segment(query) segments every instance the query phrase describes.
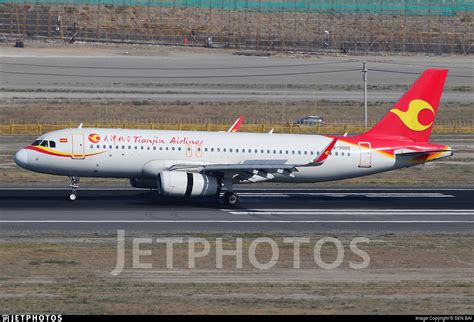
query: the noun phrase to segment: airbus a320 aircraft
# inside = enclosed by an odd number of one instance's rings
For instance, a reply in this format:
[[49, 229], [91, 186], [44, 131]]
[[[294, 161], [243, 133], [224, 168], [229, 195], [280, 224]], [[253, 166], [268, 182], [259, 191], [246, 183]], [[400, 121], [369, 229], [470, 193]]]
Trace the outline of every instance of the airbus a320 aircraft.
[[80, 177], [129, 178], [132, 187], [156, 189], [160, 195], [188, 197], [220, 196], [223, 191], [223, 201], [230, 206], [238, 205], [239, 197], [232, 190], [235, 183], [250, 183], [266, 181], [298, 183], [303, 182], [319, 182], [358, 177], [411, 166], [451, 156], [451, 148], [444, 145], [428, 143], [446, 77], [447, 70], [428, 69], [373, 128], [361, 135], [352, 136], [209, 132], [189, 131], [165, 131], [118, 129], [82, 128], [66, 129], [47, 133], [16, 153], [15, 162], [23, 168], [37, 172], [70, 177], [72, 190], [69, 198], [75, 201]]

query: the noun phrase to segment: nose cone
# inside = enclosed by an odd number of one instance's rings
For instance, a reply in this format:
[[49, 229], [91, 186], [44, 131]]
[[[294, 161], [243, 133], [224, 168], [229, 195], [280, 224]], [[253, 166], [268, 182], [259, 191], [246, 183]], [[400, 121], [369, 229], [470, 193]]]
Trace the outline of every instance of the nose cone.
[[28, 154], [26, 150], [24, 149], [20, 149], [15, 155], [14, 160], [17, 165], [23, 168], [25, 168], [27, 167], [28, 159]]

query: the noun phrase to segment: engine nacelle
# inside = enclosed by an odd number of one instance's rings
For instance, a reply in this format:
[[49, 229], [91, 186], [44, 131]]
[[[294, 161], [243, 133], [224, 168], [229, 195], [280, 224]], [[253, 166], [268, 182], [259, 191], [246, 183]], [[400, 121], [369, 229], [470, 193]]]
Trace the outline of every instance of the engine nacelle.
[[158, 183], [156, 179], [133, 178], [132, 179], [131, 177], [130, 182], [131, 186], [135, 188], [153, 189], [157, 189], [158, 187]]
[[221, 183], [217, 178], [196, 173], [191, 173], [175, 171], [164, 171], [160, 173], [159, 179], [160, 185], [159, 189], [161, 194], [169, 196], [178, 196], [182, 197], [199, 196], [215, 196], [219, 194], [221, 189]]

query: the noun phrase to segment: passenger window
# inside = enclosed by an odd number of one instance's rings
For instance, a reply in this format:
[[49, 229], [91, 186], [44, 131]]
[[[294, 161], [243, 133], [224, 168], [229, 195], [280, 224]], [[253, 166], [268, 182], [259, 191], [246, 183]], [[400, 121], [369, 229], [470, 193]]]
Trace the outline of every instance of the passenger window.
[[307, 151], [304, 151], [304, 154], [307, 155]]
[[290, 151], [286, 150], [286, 154], [289, 154], [289, 152]]
[[122, 146], [122, 149], [125, 149], [125, 146]]
[[[242, 149], [242, 153], [245, 153], [245, 149]], [[239, 152], [238, 148], [236, 151], [237, 152]]]
[[[175, 147], [172, 147], [172, 150], [175, 151]], [[200, 150], [200, 148], [197, 149]]]
[[100, 145], [95, 146], [98, 148], [96, 149], [100, 149]]
[[154, 145], [153, 150], [156, 150], [156, 146], [155, 147]]
[[208, 150], [207, 146], [204, 150], [206, 153]]
[[298, 154], [301, 155], [301, 151], [298, 151]]
[[52, 148], [56, 148], [56, 143], [53, 141], [49, 141], [49, 146]]
[[90, 145], [90, 148], [93, 149], [95, 147], [92, 145]]
[[224, 147], [223, 152], [226, 152], [226, 148], [225, 149]]

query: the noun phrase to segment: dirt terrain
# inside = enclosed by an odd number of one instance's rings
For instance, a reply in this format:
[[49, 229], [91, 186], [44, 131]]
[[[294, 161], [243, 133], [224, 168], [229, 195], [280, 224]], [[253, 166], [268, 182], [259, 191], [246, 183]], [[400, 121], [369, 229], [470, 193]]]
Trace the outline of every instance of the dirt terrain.
[[[82, 122], [88, 123], [101, 122], [125, 122], [129, 121], [144, 123], [156, 122], [161, 123], [199, 123], [232, 124], [239, 115], [245, 115], [245, 123], [268, 123], [279, 124], [292, 123], [302, 117], [309, 115], [318, 115], [323, 117], [328, 126], [346, 124], [362, 124], [364, 119], [364, 108], [362, 103], [350, 101], [346, 102], [312, 101], [266, 102], [172, 102], [134, 101], [128, 102], [106, 101], [87, 101], [63, 99], [57, 100], [42, 100], [34, 102], [18, 100], [14, 102], [0, 102], [0, 123], [44, 123], [48, 124], [74, 122], [78, 124]], [[437, 116], [437, 124], [448, 125], [454, 122], [468, 126], [474, 126], [474, 102], [461, 104], [457, 103], [444, 103]], [[369, 105], [368, 110], [369, 122], [375, 122], [385, 115], [392, 104], [381, 102], [376, 102]]]
[[[142, 249], [152, 250], [152, 255], [141, 257], [140, 262], [153, 264], [151, 269], [132, 268], [131, 241], [126, 240], [125, 270], [115, 278], [110, 274], [116, 263], [115, 235], [95, 235], [77, 236], [47, 235], [32, 232], [21, 236], [2, 236], [0, 252], [0, 296], [2, 313], [12, 313], [26, 310], [30, 313], [49, 312], [87, 314], [135, 314], [186, 313], [227, 314], [258, 313], [367, 314], [463, 314], [474, 311], [473, 235], [369, 235], [371, 242], [357, 246], [370, 256], [370, 264], [366, 269], [356, 270], [349, 268], [349, 261], [360, 263], [362, 258], [350, 252], [349, 243], [354, 236], [342, 234], [337, 236], [343, 243], [345, 250], [344, 261], [337, 270], [320, 269], [314, 262], [313, 247], [322, 236], [314, 235], [308, 236], [312, 242], [301, 245], [301, 269], [293, 269], [293, 249], [291, 244], [283, 244], [281, 235], [268, 235], [278, 243], [279, 259], [271, 270], [259, 270], [250, 265], [248, 258], [249, 244], [255, 237], [247, 235], [224, 235], [224, 249], [235, 247], [235, 237], [243, 237], [243, 269], [235, 269], [235, 259], [224, 257], [223, 269], [216, 268], [215, 246], [212, 241], [221, 236], [206, 235], [190, 236], [205, 238], [211, 240], [211, 252], [208, 256], [196, 259], [196, 270], [188, 270], [188, 244], [176, 244], [174, 254], [174, 269], [166, 269], [164, 244], [141, 245]], [[328, 263], [334, 261], [336, 254], [334, 245], [322, 248], [321, 258]], [[270, 259], [268, 245], [261, 245], [255, 257], [262, 263]]]

